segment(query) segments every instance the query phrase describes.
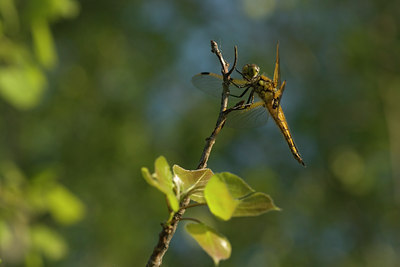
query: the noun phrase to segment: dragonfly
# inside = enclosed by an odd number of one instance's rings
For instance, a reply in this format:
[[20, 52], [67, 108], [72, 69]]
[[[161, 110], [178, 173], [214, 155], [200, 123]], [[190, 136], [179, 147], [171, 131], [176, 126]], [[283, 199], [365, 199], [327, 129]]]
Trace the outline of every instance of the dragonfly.
[[[295, 159], [305, 167], [305, 164], [294, 141], [285, 116], [282, 108], [280, 104], [283, 93], [286, 85], [286, 81], [281, 82], [279, 51], [279, 42], [277, 48], [274, 74], [272, 79], [260, 73], [260, 68], [255, 64], [248, 64], [244, 65], [241, 72], [237, 70], [241, 75], [243, 79], [231, 79], [229, 88], [230, 90], [230, 96], [234, 97], [241, 98], [249, 91], [250, 91], [247, 101], [242, 100], [232, 108], [227, 111], [229, 111], [227, 123], [232, 121], [231, 126], [236, 127], [259, 126], [267, 122], [268, 114], [273, 118], [276, 124], [283, 135]], [[195, 87], [214, 96], [220, 97], [222, 93], [222, 87], [223, 77], [217, 74], [208, 72], [202, 72], [192, 77], [192, 82]], [[257, 99], [255, 102], [255, 94]]]

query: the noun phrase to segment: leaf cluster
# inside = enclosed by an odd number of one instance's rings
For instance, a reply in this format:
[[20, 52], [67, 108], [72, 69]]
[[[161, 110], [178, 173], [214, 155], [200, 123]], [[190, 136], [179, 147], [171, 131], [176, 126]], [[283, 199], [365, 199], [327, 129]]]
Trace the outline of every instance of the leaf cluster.
[[[165, 194], [170, 212], [170, 219], [166, 222], [170, 224], [174, 214], [183, 208], [188, 208], [192, 205], [182, 206], [183, 200], [188, 197], [193, 201], [201, 205], [207, 205], [211, 213], [218, 218], [227, 221], [234, 217], [257, 216], [272, 210], [280, 210], [274, 204], [269, 195], [254, 190], [241, 178], [228, 172], [218, 173], [214, 173], [209, 169], [187, 170], [177, 165], [172, 166], [172, 173], [169, 165], [164, 157], [161, 156], [155, 160], [155, 171], [151, 174], [147, 167], [143, 167], [142, 172], [144, 179], [151, 185], [155, 187], [164, 194]], [[230, 257], [231, 251], [231, 246], [228, 239], [218, 232], [218, 231], [196, 219], [191, 219], [197, 222], [186, 225], [186, 230], [212, 259], [217, 266], [219, 261]]]

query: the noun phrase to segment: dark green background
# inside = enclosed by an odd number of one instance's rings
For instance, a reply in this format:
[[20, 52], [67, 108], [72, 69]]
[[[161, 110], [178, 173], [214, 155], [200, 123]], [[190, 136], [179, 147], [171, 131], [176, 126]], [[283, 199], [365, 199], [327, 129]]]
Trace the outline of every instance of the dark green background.
[[[224, 223], [214, 218], [206, 208], [197, 208], [186, 215], [207, 221], [230, 239], [233, 249], [230, 260], [221, 262], [221, 266], [400, 266], [400, 105], [400, 1], [361, 1], [262, 0], [186, 1], [106, 1], [8, 0], [1, 6], [0, 81], [6, 77], [17, 80], [2, 72], [12, 65], [21, 68], [31, 63], [46, 80], [38, 87], [38, 97], [28, 105], [19, 105], [3, 95], [5, 86], [1, 88], [0, 117], [0, 256], [6, 266], [144, 266], [157, 240], [161, 222], [168, 217], [163, 196], [142, 179], [139, 168], [146, 166], [152, 170], [155, 158], [163, 154], [170, 163], [192, 170], [197, 166], [206, 138], [211, 133], [217, 117], [219, 102], [191, 86], [190, 77], [201, 71], [220, 72], [219, 62], [210, 51], [210, 39], [217, 41], [226, 59], [232, 62], [234, 45], [238, 45], [239, 65], [256, 62], [269, 77], [273, 72], [276, 42], [280, 41], [281, 73], [287, 84], [282, 104], [296, 143], [307, 165], [304, 169], [293, 158], [283, 138], [271, 119], [266, 127], [243, 130], [222, 129], [207, 165], [215, 172], [229, 171], [241, 176], [256, 190], [268, 193], [282, 210], [253, 218], [236, 218]], [[51, 172], [51, 181], [67, 191], [72, 200], [59, 201], [58, 209], [74, 200], [82, 212], [68, 223], [54, 217], [55, 210], [37, 207], [31, 196], [31, 187], [45, 185], [42, 194], [46, 194], [48, 180], [36, 177]], [[162, 266], [212, 266], [212, 261], [183, 230], [181, 223]], [[33, 243], [32, 230], [38, 225], [50, 229], [60, 240], [44, 239], [41, 234]], [[50, 41], [43, 40], [47, 35], [36, 34], [38, 17], [51, 29]], [[24, 47], [29, 60], [9, 59], [18, 47]], [[65, 244], [64, 253], [51, 252], [53, 242]], [[22, 79], [26, 84], [20, 88], [29, 89], [30, 80]], [[23, 182], [12, 185], [18, 175]], [[56, 52], [51, 57], [51, 44]], [[41, 59], [40, 46], [45, 52]]]

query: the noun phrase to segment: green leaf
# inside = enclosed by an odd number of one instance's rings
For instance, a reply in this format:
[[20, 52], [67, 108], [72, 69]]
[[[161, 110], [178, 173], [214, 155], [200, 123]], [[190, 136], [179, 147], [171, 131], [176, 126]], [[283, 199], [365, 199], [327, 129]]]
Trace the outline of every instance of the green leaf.
[[28, 188], [27, 197], [32, 207], [36, 212], [49, 213], [58, 223], [67, 225], [75, 223], [83, 218], [85, 214], [85, 207], [81, 200], [65, 187], [57, 182], [56, 174], [53, 169], [49, 168], [35, 175], [31, 180]]
[[209, 169], [191, 170], [187, 170], [183, 168], [178, 165], [173, 165], [173, 171], [175, 175], [180, 180], [183, 193], [185, 194], [191, 191], [190, 198], [195, 201], [199, 203], [205, 203], [206, 201], [204, 197], [204, 189], [209, 179], [213, 176], [213, 172]]
[[166, 160], [163, 156], [161, 156], [155, 160], [155, 173], [151, 174], [148, 169], [144, 167], [141, 169], [144, 179], [151, 185], [155, 187], [166, 195], [170, 206], [175, 212], [179, 210], [179, 201], [174, 191], [174, 184], [172, 178], [172, 174], [169, 166]]
[[13, 238], [13, 233], [9, 226], [7, 225], [6, 221], [2, 220], [0, 220], [0, 243], [5, 245], [3, 246], [7, 247], [10, 246], [14, 237]]
[[250, 187], [244, 180], [237, 176], [231, 173], [227, 172], [222, 172], [224, 173], [220, 173], [216, 174], [227, 186], [233, 198], [241, 198], [253, 192], [255, 192], [255, 190]]
[[84, 215], [85, 211], [85, 207], [81, 201], [65, 187], [61, 185], [57, 185], [50, 189], [46, 194], [49, 210], [54, 219], [59, 222], [63, 224], [71, 224], [76, 222], [82, 219]]
[[67, 253], [68, 248], [62, 236], [50, 228], [42, 225], [38, 225], [31, 228], [31, 240], [33, 249], [40, 251], [44, 254], [51, 259], [58, 260], [64, 257]]
[[186, 224], [186, 230], [197, 242], [202, 248], [213, 260], [216, 266], [218, 265], [220, 260], [228, 259], [231, 254], [231, 246], [227, 238], [222, 235], [212, 228], [206, 225], [201, 223], [195, 224], [196, 223]]
[[56, 62], [56, 58], [57, 58], [55, 49], [54, 45], [54, 41], [52, 36], [48, 22], [43, 18], [36, 18], [31, 22], [32, 30], [32, 34], [35, 51], [37, 57], [39, 61], [45, 68], [49, 69], [53, 68]]
[[172, 182], [172, 174], [170, 170], [170, 167], [168, 163], [165, 158], [166, 157], [161, 156], [157, 158], [155, 162], [155, 170], [156, 174], [158, 177], [162, 177], [166, 184], [167, 184], [172, 187], [173, 183]]
[[236, 208], [240, 201], [235, 199], [234, 198], [228, 187], [228, 184], [225, 182], [224, 177], [219, 174], [215, 174], [209, 181], [206, 186], [204, 191], [204, 195], [210, 210], [214, 215], [224, 220], [229, 220], [232, 216]]
[[273, 201], [270, 196], [264, 193], [259, 192], [255, 192], [241, 199], [239, 204], [236, 208], [232, 216], [234, 217], [251, 216], [256, 216], [260, 215], [269, 211], [275, 210], [279, 211], [280, 209], [274, 205]]
[[76, 17], [79, 12], [80, 7], [78, 2], [71, 0], [57, 0], [55, 1], [53, 0], [51, 8], [52, 8], [51, 12], [53, 16], [59, 16], [67, 18], [72, 17]]
[[232, 217], [251, 216], [256, 216], [272, 210], [281, 210], [275, 206], [272, 199], [266, 194], [260, 192], [256, 192], [246, 183], [236, 175], [227, 172], [223, 173], [215, 174], [210, 180], [205, 189], [205, 197], [210, 210], [214, 215], [224, 220], [228, 220]]
[[26, 110], [32, 108], [38, 104], [46, 86], [46, 78], [39, 68], [33, 65], [27, 63], [25, 66], [13, 66], [0, 68], [0, 93], [4, 99], [20, 110]]

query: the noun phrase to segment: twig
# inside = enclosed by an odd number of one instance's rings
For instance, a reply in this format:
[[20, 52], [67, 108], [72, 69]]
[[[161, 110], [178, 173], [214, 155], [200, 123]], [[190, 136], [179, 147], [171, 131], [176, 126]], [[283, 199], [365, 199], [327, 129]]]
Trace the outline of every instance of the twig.
[[203, 151], [199, 164], [197, 168], [200, 169], [206, 168], [209, 157], [217, 136], [223, 127], [226, 120], [227, 113], [225, 114], [228, 104], [229, 92], [230, 79], [230, 75], [236, 67], [237, 59], [237, 48], [235, 45], [235, 58], [233, 67], [228, 71], [229, 64], [225, 62], [220, 51], [219, 51], [217, 43], [215, 41], [211, 41], [212, 52], [216, 54], [220, 62], [222, 67], [221, 72], [223, 76], [223, 90], [222, 94], [220, 110], [216, 125], [211, 135], [206, 140], [206, 144]]
[[[163, 257], [169, 247], [170, 242], [177, 228], [178, 222], [181, 220], [182, 216], [186, 210], [185, 208], [178, 210], [174, 215], [172, 219], [170, 224], [162, 224], [162, 229], [159, 235], [159, 239], [157, 244], [154, 248], [153, 252], [148, 261], [146, 267], [157, 267], [161, 266]], [[181, 207], [184, 207], [188, 205], [190, 201], [190, 197], [186, 197], [180, 204]]]
[[[225, 123], [227, 114], [225, 112], [227, 108], [228, 104], [229, 93], [230, 75], [236, 67], [237, 61], [237, 48], [235, 45], [235, 59], [232, 67], [229, 71], [229, 64], [224, 59], [218, 47], [218, 45], [215, 41], [211, 41], [211, 50], [218, 58], [222, 66], [221, 72], [223, 76], [223, 90], [221, 100], [221, 105], [219, 114], [216, 125], [211, 135], [206, 139], [206, 143], [199, 163], [196, 169], [201, 169], [206, 168], [209, 157], [217, 136], [223, 127], [224, 123]], [[170, 242], [176, 230], [178, 224], [186, 210], [186, 208], [189, 208], [190, 197], [185, 197], [180, 204], [180, 209], [174, 214], [170, 224], [162, 224], [162, 230], [159, 234], [159, 240], [153, 251], [153, 252], [148, 261], [146, 267], [159, 267], [162, 263], [163, 257], [169, 247]]]
[[186, 209], [195, 207], [199, 206], [203, 206], [207, 204], [204, 203], [192, 203], [194, 204], [190, 204], [186, 206], [182, 207], [180, 207]]

